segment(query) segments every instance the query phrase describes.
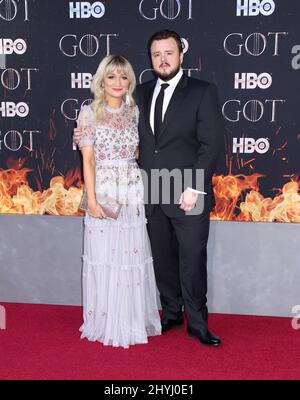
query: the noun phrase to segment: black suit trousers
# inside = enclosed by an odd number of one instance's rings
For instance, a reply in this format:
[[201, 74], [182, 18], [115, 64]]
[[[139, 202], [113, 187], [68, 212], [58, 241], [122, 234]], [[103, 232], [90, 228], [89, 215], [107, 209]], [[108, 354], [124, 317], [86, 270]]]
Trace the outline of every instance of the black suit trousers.
[[154, 205], [152, 214], [147, 216], [148, 222], [147, 227], [151, 243], [156, 280], [160, 296], [164, 319], [176, 319], [181, 318], [183, 307], [186, 313], [189, 326], [200, 331], [206, 331], [207, 327], [207, 308], [206, 304], [207, 300], [206, 296], [207, 290], [207, 243], [209, 232], [209, 227], [210, 221], [208, 212], [197, 216], [178, 216], [180, 217], [167, 216], [159, 205]]

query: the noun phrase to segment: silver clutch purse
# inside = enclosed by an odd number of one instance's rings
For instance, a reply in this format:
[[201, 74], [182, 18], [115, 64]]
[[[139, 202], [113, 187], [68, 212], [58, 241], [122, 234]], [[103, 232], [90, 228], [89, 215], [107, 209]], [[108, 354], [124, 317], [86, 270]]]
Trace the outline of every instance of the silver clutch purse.
[[[97, 193], [96, 194], [96, 200], [99, 205], [100, 205], [107, 217], [115, 220], [118, 218], [121, 208], [122, 205], [115, 199], [111, 197]], [[82, 211], [87, 212], [88, 208], [88, 202], [86, 190], [84, 188], [83, 193], [83, 195], [79, 205], [78, 209]]]

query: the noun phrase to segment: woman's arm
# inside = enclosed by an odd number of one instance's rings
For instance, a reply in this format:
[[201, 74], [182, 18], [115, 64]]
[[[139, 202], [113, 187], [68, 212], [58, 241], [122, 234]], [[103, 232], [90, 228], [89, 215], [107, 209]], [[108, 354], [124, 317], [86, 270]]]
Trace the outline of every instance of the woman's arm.
[[92, 217], [99, 218], [105, 218], [106, 216], [100, 205], [96, 202], [95, 185], [95, 167], [94, 150], [94, 146], [83, 146], [81, 150], [83, 158], [83, 171], [85, 186], [87, 194], [88, 204], [88, 212]]

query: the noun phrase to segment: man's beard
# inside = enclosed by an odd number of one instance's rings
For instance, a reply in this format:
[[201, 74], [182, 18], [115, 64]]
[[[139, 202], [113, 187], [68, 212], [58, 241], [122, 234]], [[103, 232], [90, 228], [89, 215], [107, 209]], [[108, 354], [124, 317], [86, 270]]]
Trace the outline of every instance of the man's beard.
[[176, 76], [180, 69], [180, 65], [177, 66], [179, 67], [177, 67], [169, 72], [170, 73], [165, 73], [165, 74], [155, 71], [156, 75], [162, 80], [166, 82], [167, 82]]

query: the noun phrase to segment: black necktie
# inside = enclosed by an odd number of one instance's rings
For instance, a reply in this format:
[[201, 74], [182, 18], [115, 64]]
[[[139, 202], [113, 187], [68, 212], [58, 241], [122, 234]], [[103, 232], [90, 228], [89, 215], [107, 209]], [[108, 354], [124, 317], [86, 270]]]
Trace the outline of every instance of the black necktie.
[[162, 126], [162, 110], [163, 106], [164, 94], [165, 89], [170, 85], [165, 83], [163, 84], [161, 84], [161, 88], [158, 96], [156, 99], [155, 105], [154, 116], [154, 134], [157, 139]]

